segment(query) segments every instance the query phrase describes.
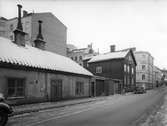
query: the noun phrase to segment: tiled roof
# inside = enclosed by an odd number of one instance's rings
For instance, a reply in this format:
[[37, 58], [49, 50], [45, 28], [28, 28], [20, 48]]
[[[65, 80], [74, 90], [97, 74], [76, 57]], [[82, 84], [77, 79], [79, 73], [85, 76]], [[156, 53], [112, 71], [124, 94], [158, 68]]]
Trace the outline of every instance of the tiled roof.
[[98, 55], [93, 57], [90, 61], [87, 61], [90, 63], [95, 62], [104, 61], [112, 59], [117, 59], [126, 58], [124, 57], [128, 54], [129, 50], [125, 51], [120, 51], [114, 52], [103, 54]]
[[9, 63], [24, 66], [50, 70], [61, 71], [71, 73], [80, 74], [85, 75], [92, 76], [92, 73], [82, 67], [70, 59], [64, 56], [58, 55], [58, 54], [43, 50], [41, 50], [37, 48], [26, 45], [25, 47], [19, 46], [12, 42], [8, 39], [0, 37], [0, 62]]

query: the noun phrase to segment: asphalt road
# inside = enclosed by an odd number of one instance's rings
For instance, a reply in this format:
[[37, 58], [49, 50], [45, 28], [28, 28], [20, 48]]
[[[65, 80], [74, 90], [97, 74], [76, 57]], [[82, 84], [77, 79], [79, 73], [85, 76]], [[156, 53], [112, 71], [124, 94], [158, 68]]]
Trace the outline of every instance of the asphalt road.
[[[70, 108], [68, 108], [59, 114], [54, 114], [54, 110], [47, 112], [39, 113], [33, 114], [35, 115], [30, 115], [22, 120], [22, 123], [26, 122], [26, 119], [29, 120], [28, 118], [36, 118], [36, 121], [30, 123], [24, 124], [22, 125], [27, 126], [126, 126], [135, 125], [134, 122], [139, 119], [142, 115], [152, 108], [153, 105], [155, 105], [160, 102], [161, 99], [167, 91], [160, 89], [162, 90], [150, 91], [145, 94], [135, 94], [131, 95], [119, 96], [114, 99], [112, 97], [108, 97], [106, 100], [99, 102], [93, 103], [86, 105], [75, 106]], [[41, 114], [46, 115], [46, 117], [42, 116], [44, 118], [40, 120], [39, 121], [37, 117], [41, 115]], [[15, 120], [15, 125], [19, 126], [19, 118]], [[52, 116], [47, 118], [47, 113], [49, 115], [54, 115]], [[8, 124], [12, 126], [12, 121]]]

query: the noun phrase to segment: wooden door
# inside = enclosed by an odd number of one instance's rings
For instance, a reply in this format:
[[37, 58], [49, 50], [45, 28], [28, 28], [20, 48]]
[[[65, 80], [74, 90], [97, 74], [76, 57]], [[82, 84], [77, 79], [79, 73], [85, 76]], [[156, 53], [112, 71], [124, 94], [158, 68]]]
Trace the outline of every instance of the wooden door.
[[53, 101], [57, 101], [62, 99], [62, 80], [52, 80], [51, 83], [51, 100]]

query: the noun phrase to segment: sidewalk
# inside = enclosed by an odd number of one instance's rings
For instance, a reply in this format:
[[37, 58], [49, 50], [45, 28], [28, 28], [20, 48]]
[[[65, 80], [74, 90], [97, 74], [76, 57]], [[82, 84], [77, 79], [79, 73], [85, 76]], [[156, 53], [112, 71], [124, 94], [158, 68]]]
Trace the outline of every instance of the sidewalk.
[[41, 103], [31, 104], [16, 106], [13, 107], [14, 112], [9, 116], [13, 116], [21, 114], [33, 112], [37, 112], [43, 110], [55, 108], [58, 108], [68, 106], [79, 104], [81, 104], [91, 102], [97, 101], [104, 100], [108, 97], [106, 96], [103, 96], [99, 97], [92, 97], [79, 99], [71, 100], [62, 101], [54, 102], [49, 102]]
[[91, 97], [79, 99], [67, 100], [63, 101], [51, 102], [40, 103], [30, 104], [15, 106], [14, 105], [13, 110], [14, 112], [10, 115], [8, 116], [13, 116], [22, 114], [26, 113], [37, 112], [43, 110], [56, 108], [60, 108], [62, 107], [75, 105], [79, 104], [83, 104], [85, 103], [99, 101], [109, 99], [107, 100], [112, 100], [116, 98], [116, 99], [121, 96], [124, 96], [132, 94], [133, 93], [128, 93], [121, 95], [122, 94], [118, 94], [107, 96]]

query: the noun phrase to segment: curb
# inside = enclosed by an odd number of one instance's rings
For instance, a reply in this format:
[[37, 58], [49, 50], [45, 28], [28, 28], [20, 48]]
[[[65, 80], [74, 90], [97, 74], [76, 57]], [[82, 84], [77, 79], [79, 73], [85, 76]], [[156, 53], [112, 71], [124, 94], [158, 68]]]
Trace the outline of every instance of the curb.
[[41, 108], [43, 107], [39, 108], [36, 108], [31, 110], [29, 109], [30, 110], [16, 111], [9, 115], [9, 117], [12, 117], [17, 115], [26, 114], [24, 113], [38, 112], [44, 110], [46, 110], [56, 108], [61, 108], [66, 106], [70, 106], [74, 105], [87, 103], [96, 101], [100, 100], [104, 100], [106, 98], [102, 98], [98, 99], [91, 99], [87, 101], [82, 101], [74, 103], [65, 104], [61, 105], [57, 105], [53, 106], [55, 105], [46, 107]]

